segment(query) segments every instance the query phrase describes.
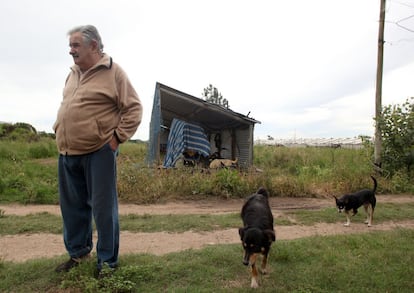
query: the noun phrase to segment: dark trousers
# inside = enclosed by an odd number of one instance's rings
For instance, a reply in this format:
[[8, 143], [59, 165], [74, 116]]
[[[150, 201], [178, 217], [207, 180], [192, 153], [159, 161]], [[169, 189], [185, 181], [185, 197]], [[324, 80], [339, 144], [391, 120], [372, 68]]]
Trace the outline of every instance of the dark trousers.
[[99, 270], [105, 262], [111, 267], [117, 266], [119, 250], [119, 224], [117, 190], [116, 161], [117, 152], [113, 151], [107, 143], [99, 150], [90, 154], [70, 156], [59, 155], [58, 170], [60, 204], [63, 220], [63, 234], [65, 246], [70, 256], [76, 258], [87, 254], [93, 249], [92, 234], [92, 216], [95, 222], [98, 236], [96, 250]]

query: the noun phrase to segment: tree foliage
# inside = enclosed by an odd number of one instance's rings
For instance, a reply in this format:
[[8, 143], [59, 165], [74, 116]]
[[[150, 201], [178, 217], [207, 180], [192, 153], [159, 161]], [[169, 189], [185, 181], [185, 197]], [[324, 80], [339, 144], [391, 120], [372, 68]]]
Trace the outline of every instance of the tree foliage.
[[20, 122], [13, 124], [0, 122], [0, 140], [25, 141], [38, 141], [42, 137], [50, 137], [55, 138], [55, 135], [52, 133], [38, 132], [32, 125], [28, 123]]
[[226, 108], [229, 108], [229, 104], [227, 99], [223, 98], [222, 94], [218, 91], [218, 89], [211, 84], [208, 84], [210, 85], [206, 88], [204, 88], [202, 95], [206, 101], [212, 103], [217, 104]]
[[410, 174], [412, 168], [414, 163], [414, 97], [406, 100], [406, 102], [401, 105], [390, 105], [383, 107], [382, 116], [380, 121], [380, 126], [383, 144], [382, 151], [382, 156], [383, 168], [393, 174], [399, 171], [406, 171]]

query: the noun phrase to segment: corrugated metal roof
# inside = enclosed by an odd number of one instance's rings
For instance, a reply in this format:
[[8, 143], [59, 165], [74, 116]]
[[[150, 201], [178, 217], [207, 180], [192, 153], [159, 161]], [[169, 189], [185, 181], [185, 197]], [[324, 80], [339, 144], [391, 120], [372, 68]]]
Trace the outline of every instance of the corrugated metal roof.
[[159, 83], [157, 83], [156, 87], [159, 91], [160, 95], [160, 106], [162, 110], [162, 117], [164, 124], [169, 125], [173, 118], [179, 118], [185, 121], [192, 122], [197, 122], [201, 126], [207, 130], [214, 131], [218, 131], [223, 129], [242, 128], [261, 122], [252, 118], [233, 111], [217, 104], [214, 104]]

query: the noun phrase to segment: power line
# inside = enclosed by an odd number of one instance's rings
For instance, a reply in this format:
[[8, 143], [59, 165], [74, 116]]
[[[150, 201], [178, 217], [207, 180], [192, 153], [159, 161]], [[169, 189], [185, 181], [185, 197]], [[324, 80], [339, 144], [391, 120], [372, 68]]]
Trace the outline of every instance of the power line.
[[[406, 25], [402, 24], [404, 22], [413, 18], [414, 18], [414, 14], [402, 18], [396, 21], [390, 21], [388, 20], [384, 22], [391, 24], [392, 24], [401, 29], [410, 33], [414, 33], [414, 29], [412, 29]], [[414, 9], [414, 1], [408, 2], [410, 1], [404, 1], [393, 0], [389, 0], [389, 2], [410, 8]], [[403, 42], [410, 42], [414, 41], [414, 38], [403, 38], [396, 41], [387, 41], [385, 42], [391, 45], [397, 44]], [[388, 6], [387, 11], [391, 8], [389, 7]]]
[[414, 17], [414, 15], [410, 15], [410, 16], [404, 18], [399, 20], [400, 21], [395, 22], [395, 23], [397, 26], [410, 32], [414, 32], [414, 30], [408, 28], [400, 24], [401, 22], [405, 21]]
[[[401, 23], [410, 19], [414, 17], [414, 14], [409, 15], [411, 16], [405, 17], [397, 21], [388, 21], [386, 22], [394, 24], [397, 26], [407, 31], [412, 32], [414, 33], [414, 29], [412, 29], [402, 24]], [[405, 2], [400, 1], [396, 0], [388, 0], [391, 2], [414, 9], [414, 3], [405, 1]]]
[[403, 2], [394, 0], [390, 0], [388, 1], [393, 2], [401, 5], [404, 6], [412, 8], [414, 8], [414, 4], [408, 4], [407, 2]]

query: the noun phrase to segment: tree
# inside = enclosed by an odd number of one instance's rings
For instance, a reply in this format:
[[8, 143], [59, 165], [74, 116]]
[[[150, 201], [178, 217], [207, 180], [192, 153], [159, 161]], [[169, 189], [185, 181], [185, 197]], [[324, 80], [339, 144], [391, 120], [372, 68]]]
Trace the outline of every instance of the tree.
[[398, 171], [404, 171], [404, 168], [409, 174], [414, 163], [414, 97], [406, 100], [406, 102], [401, 105], [389, 105], [383, 107], [382, 118], [379, 120], [383, 144], [382, 154], [383, 158], [383, 168], [392, 174]]
[[202, 95], [206, 101], [212, 103], [217, 104], [224, 107], [228, 109], [229, 108], [229, 104], [227, 99], [223, 98], [222, 94], [219, 92], [217, 88], [212, 86], [212, 84], [208, 84], [210, 85], [206, 88], [204, 88]]

